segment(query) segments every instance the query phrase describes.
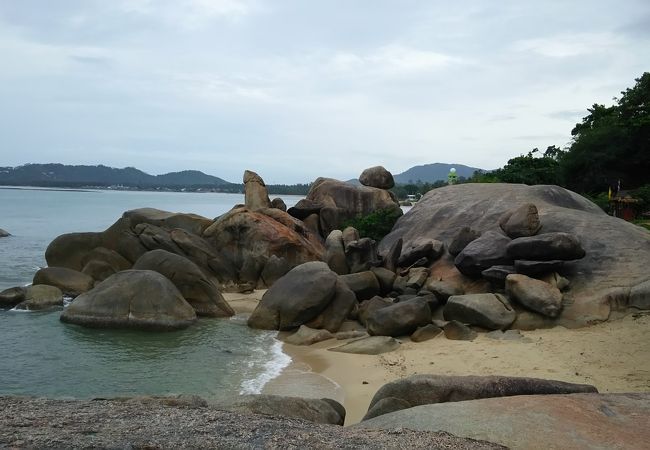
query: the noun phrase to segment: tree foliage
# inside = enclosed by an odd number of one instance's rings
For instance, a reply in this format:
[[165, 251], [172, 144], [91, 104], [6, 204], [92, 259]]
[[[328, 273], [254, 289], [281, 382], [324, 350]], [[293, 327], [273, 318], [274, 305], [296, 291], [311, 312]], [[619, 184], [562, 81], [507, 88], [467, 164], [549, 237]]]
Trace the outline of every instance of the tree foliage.
[[342, 230], [346, 227], [351, 226], [357, 229], [361, 237], [368, 237], [378, 242], [391, 231], [395, 223], [402, 214], [401, 210], [397, 208], [392, 209], [388, 208], [375, 211], [367, 215], [357, 217], [347, 221], [342, 226]]

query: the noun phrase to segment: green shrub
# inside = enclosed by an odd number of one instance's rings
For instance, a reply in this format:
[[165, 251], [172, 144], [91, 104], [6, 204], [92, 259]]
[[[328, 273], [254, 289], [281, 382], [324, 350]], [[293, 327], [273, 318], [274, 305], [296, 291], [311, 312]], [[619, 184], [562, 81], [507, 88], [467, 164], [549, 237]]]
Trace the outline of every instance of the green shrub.
[[378, 242], [391, 231], [396, 221], [402, 214], [401, 209], [394, 208], [375, 211], [365, 216], [358, 216], [345, 222], [341, 227], [344, 228], [351, 226], [357, 229], [361, 237], [368, 237]]

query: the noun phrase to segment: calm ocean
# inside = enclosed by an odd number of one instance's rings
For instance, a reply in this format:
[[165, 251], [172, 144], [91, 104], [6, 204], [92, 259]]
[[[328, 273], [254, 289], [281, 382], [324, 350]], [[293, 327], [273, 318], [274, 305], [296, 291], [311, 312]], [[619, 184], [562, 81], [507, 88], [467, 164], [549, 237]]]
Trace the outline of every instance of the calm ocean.
[[[56, 397], [91, 397], [129, 395], [199, 394], [207, 398], [225, 398], [242, 393], [256, 393], [290, 362], [273, 333], [249, 329], [241, 316], [228, 319], [200, 319], [197, 324], [185, 330], [164, 333], [88, 329], [59, 322], [60, 309], [41, 312], [0, 311], [0, 394], [33, 395]], [[0, 188], [0, 227], [10, 232], [12, 236], [0, 239], [0, 289], [30, 283], [35, 271], [45, 265], [44, 254], [47, 245], [59, 234], [80, 231], [101, 231], [118, 219], [125, 210], [143, 207], [151, 207], [176, 212], [190, 212], [213, 218], [226, 212], [234, 205], [245, 201], [242, 194], [105, 191], [67, 191], [12, 189]], [[289, 207], [293, 205], [302, 197], [282, 196]]]

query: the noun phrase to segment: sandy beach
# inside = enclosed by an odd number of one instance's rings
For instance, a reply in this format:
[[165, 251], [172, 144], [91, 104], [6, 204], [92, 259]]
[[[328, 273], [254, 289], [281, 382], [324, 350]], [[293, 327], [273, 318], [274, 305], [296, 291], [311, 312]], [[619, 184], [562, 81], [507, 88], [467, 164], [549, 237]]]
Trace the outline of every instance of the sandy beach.
[[[325, 396], [342, 402], [347, 411], [346, 425], [357, 423], [363, 417], [374, 394], [383, 384], [411, 375], [428, 373], [446, 375], [501, 375], [535, 377], [595, 385], [601, 393], [650, 391], [650, 314], [638, 313], [616, 320], [578, 329], [555, 328], [521, 332], [523, 338], [519, 340], [495, 340], [482, 333], [473, 341], [461, 341], [447, 340], [442, 334], [429, 341], [415, 343], [406, 338], [401, 338], [402, 344], [398, 350], [380, 355], [360, 355], [332, 352], [328, 350], [345, 342], [332, 339], [309, 346], [284, 345], [284, 350], [294, 361], [279, 376], [264, 387], [264, 393], [320, 398]], [[238, 313], [251, 312], [265, 291], [257, 291], [252, 294], [223, 294]]]

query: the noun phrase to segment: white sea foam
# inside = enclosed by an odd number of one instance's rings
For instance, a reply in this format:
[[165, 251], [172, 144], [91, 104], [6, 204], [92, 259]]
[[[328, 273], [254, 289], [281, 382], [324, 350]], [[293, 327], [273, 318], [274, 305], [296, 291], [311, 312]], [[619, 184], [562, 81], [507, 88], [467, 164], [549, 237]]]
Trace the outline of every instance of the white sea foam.
[[[272, 337], [275, 333], [260, 335], [259, 344], [255, 350], [255, 355], [249, 360], [247, 365], [251, 370], [256, 371], [261, 369], [261, 372], [252, 378], [246, 379], [241, 382], [240, 395], [255, 394], [260, 394], [264, 386], [270, 381], [280, 375], [283, 369], [287, 367], [291, 362], [291, 357], [286, 354], [282, 351], [282, 343]], [[271, 349], [268, 349], [269, 340], [272, 339]]]

